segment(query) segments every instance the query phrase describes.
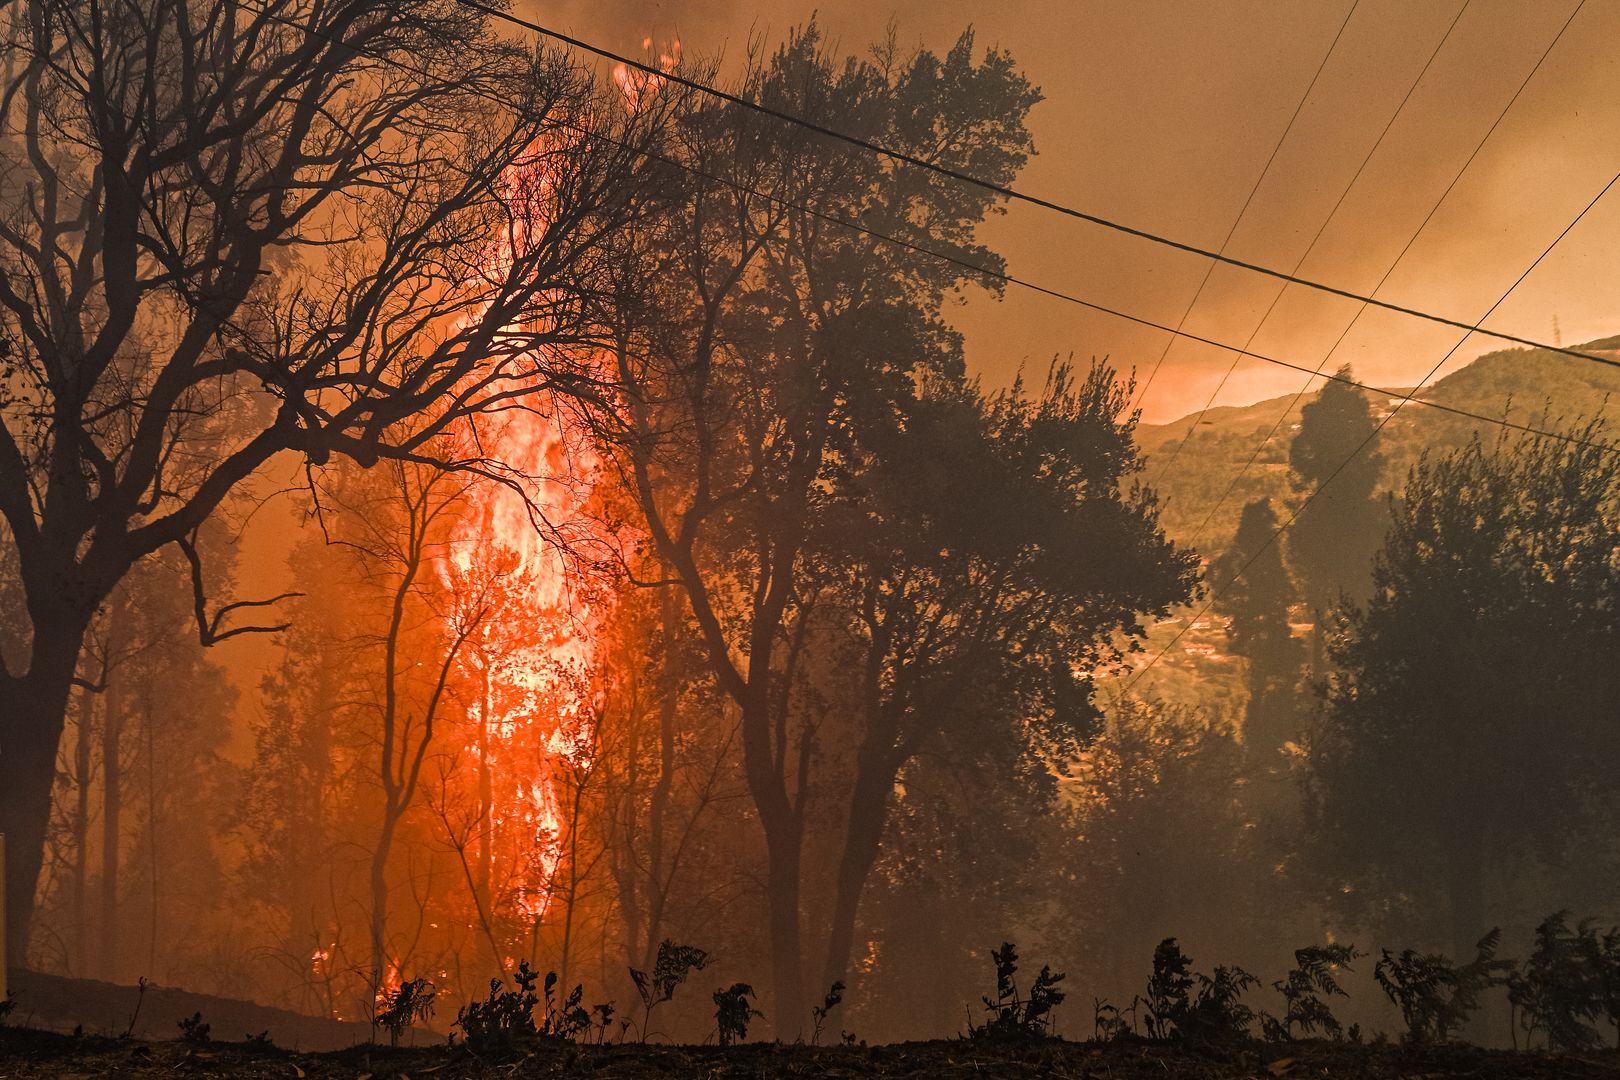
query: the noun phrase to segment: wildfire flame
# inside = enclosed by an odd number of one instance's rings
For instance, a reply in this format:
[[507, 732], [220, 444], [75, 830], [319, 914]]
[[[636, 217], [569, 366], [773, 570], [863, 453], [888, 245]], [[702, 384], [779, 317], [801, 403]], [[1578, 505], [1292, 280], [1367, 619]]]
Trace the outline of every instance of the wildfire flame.
[[[518, 916], [534, 927], [544, 921], [563, 854], [567, 828], [559, 798], [564, 770], [589, 764], [597, 638], [614, 605], [611, 590], [592, 585], [556, 542], [559, 532], [589, 542], [596, 537], [586, 515], [597, 488], [601, 463], [567, 412], [541, 395], [526, 407], [472, 419], [459, 434], [467, 455], [498, 463], [501, 477], [469, 486], [438, 573], [452, 600], [452, 619], [462, 620], [473, 665], [484, 684], [469, 710], [473, 723], [464, 749], [486, 779], [478, 855]], [[489, 281], [499, 281], [546, 227], [560, 167], [567, 167], [567, 148], [555, 140], [585, 136], [553, 134], [523, 155], [501, 178], [501, 193], [510, 215], [505, 234], [492, 242], [481, 267]], [[632, 112], [659, 91], [665, 79], [621, 65], [612, 74]], [[657, 54], [657, 66], [668, 73], [680, 63], [681, 47], [677, 39]]]
[[[556, 541], [561, 534], [588, 532], [585, 513], [596, 487], [599, 463], [582, 434], [545, 396], [537, 396], [528, 406], [470, 420], [460, 437], [467, 454], [493, 463], [500, 476], [470, 485], [438, 573], [453, 599], [451, 620], [461, 620], [472, 662], [485, 685], [471, 710], [476, 729], [466, 748], [494, 795], [484, 807], [479, 856], [525, 920], [536, 926], [543, 920], [563, 851], [564, 826], [557, 795], [559, 768], [579, 764], [590, 743], [588, 698], [598, 633], [611, 608], [611, 591], [590, 587]], [[555, 144], [534, 147], [501, 180], [512, 223], [486, 256], [484, 271], [492, 281], [505, 275], [514, 259], [544, 230], [554, 188]]]
[[[624, 95], [629, 107], [633, 111], [637, 110], [647, 98], [658, 91], [666, 81], [654, 74], [619, 63], [613, 70], [612, 77]], [[680, 62], [682, 49], [680, 39], [672, 39], [656, 56], [656, 66], [666, 74], [674, 71]], [[654, 40], [650, 36], [643, 39], [643, 49], [651, 54], [654, 48]]]

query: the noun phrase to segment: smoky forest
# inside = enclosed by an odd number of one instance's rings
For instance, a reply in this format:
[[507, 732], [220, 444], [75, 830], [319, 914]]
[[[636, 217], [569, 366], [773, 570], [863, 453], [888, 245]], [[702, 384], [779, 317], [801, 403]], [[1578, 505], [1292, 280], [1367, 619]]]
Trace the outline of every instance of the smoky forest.
[[1620, 7], [1559, 0], [1517, 5], [1315, 2], [831, 5], [464, 0], [9, 0], [0, 9], [0, 811], [4, 870], [0, 1072], [8, 1075], [497, 1076], [1620, 1077], [1620, 445], [1609, 397], [1620, 388], [1620, 72], [1611, 61]]

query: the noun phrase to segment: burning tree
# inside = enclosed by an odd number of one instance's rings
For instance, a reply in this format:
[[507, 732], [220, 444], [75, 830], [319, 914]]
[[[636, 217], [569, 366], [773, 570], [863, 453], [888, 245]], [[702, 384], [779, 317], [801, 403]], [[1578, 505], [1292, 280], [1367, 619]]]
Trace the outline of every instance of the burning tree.
[[[9, 57], [0, 104], [0, 508], [26, 608], [29, 640], [5, 654], [0, 692], [11, 705], [0, 733], [6, 780], [0, 795], [12, 956], [25, 954], [59, 745], [85, 631], [111, 591], [136, 563], [173, 544], [199, 559], [197, 531], [238, 485], [277, 454], [291, 451], [316, 467], [341, 454], [366, 466], [387, 458], [512, 478], [501, 462], [444, 436], [469, 417], [584, 378], [568, 350], [591, 337], [591, 311], [577, 281], [636, 202], [637, 148], [657, 126], [654, 109], [629, 114], [566, 62], [494, 39], [478, 14], [447, 0], [265, 0], [37, 0], [8, 7], [1, 27]], [[243, 620], [261, 601], [236, 601], [210, 611], [199, 589], [198, 632], [204, 643], [262, 629]], [[504, 182], [514, 165], [547, 179], [544, 199]]]

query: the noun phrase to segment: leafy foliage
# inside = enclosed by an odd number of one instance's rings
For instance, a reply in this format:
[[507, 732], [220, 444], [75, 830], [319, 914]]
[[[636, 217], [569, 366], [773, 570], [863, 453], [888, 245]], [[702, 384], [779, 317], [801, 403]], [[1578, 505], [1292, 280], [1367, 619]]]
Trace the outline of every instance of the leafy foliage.
[[1288, 612], [1296, 597], [1293, 581], [1274, 538], [1279, 528], [1278, 516], [1267, 499], [1258, 499], [1244, 506], [1232, 548], [1212, 567], [1211, 578], [1216, 583], [1219, 608], [1231, 616], [1230, 636], [1234, 649], [1247, 658], [1248, 697], [1243, 728], [1245, 742], [1252, 759], [1261, 764], [1280, 764], [1279, 748], [1298, 737], [1299, 718], [1302, 713], [1296, 692], [1304, 656], [1300, 642], [1293, 635]]
[[[1301, 409], [1299, 429], [1289, 448], [1289, 463], [1301, 507], [1288, 533], [1288, 553], [1303, 588], [1308, 605], [1314, 610], [1324, 610], [1345, 593], [1357, 599], [1365, 595], [1372, 558], [1382, 536], [1386, 518], [1374, 495], [1383, 466], [1379, 445], [1380, 431], [1364, 391], [1345, 382], [1327, 381], [1320, 392]], [[1342, 367], [1338, 374], [1350, 378], [1350, 368]]]
[[1615, 806], [1609, 765], [1617, 747], [1612, 705], [1620, 691], [1620, 517], [1620, 456], [1605, 452], [1603, 426], [1593, 423], [1567, 432], [1578, 443], [1529, 437], [1486, 445], [1477, 440], [1450, 454], [1424, 457], [1412, 470], [1375, 565], [1373, 594], [1364, 608], [1342, 608], [1334, 618], [1328, 650], [1338, 669], [1327, 682], [1325, 709], [1308, 748], [1309, 787], [1320, 855], [1358, 886], [1349, 896], [1401, 894], [1414, 910], [1447, 915], [1455, 953], [1467, 955], [1484, 920], [1484, 886], [1490, 871], [1517, 870], [1524, 860], [1553, 862], [1607, 829]]
[[717, 1040], [723, 1048], [746, 1040], [748, 1026], [753, 1018], [763, 1018], [763, 1013], [753, 1008], [754, 990], [749, 984], [738, 982], [727, 988], [714, 991], [713, 998], [716, 1008], [715, 1016]]
[[1263, 1019], [1263, 1029], [1267, 1038], [1274, 1041], [1289, 1041], [1321, 1031], [1336, 1039], [1342, 1036], [1342, 1025], [1332, 1013], [1328, 1000], [1335, 996], [1348, 996], [1338, 983], [1335, 974], [1340, 969], [1349, 971], [1352, 961], [1364, 955], [1348, 944], [1303, 947], [1295, 952], [1296, 966], [1284, 978], [1273, 983], [1273, 988], [1283, 995], [1286, 1007], [1281, 1019], [1267, 1015]]
[[[1133, 1024], [1125, 1019], [1125, 1015], [1118, 1007], [1104, 999], [1094, 997], [1094, 1017], [1093, 1038], [1099, 1041], [1107, 1041], [1123, 1037], [1131, 1032]], [[1134, 1019], [1135, 1002], [1130, 1009]]]
[[[592, 1027], [591, 1014], [582, 1005], [583, 987], [577, 984], [563, 999], [556, 996], [558, 977], [554, 971], [546, 975], [539, 994], [534, 987], [540, 976], [522, 960], [513, 976], [514, 987], [506, 989], [501, 979], [491, 979], [488, 998], [470, 1002], [459, 1011], [456, 1023], [469, 1050], [479, 1056], [498, 1056], [510, 1054], [541, 1040], [576, 1041]], [[538, 1020], [535, 1011], [543, 1006]]]
[[983, 1025], [969, 1025], [969, 1036], [975, 1038], [1017, 1038], [1050, 1037], [1053, 1030], [1053, 1011], [1065, 998], [1065, 992], [1056, 987], [1066, 977], [1061, 973], [1053, 973], [1049, 965], [1044, 965], [1031, 986], [1027, 999], [1021, 996], [1017, 984], [1018, 959], [1016, 946], [1009, 941], [991, 952], [996, 971], [996, 990], [994, 999], [985, 995], [981, 1000], [990, 1017]]
[[671, 1000], [677, 987], [682, 984], [692, 971], [703, 969], [708, 961], [708, 952], [696, 947], [676, 944], [666, 939], [660, 943], [651, 975], [642, 970], [631, 968], [629, 973], [644, 1006], [640, 1035], [644, 1042], [647, 1037], [651, 1013], [658, 1005]]
[[1186, 1020], [1185, 1034], [1192, 1039], [1205, 1042], [1227, 1041], [1245, 1036], [1255, 1017], [1254, 1010], [1240, 1001], [1243, 993], [1259, 984], [1260, 979], [1239, 967], [1216, 966], [1212, 976], [1199, 975], [1199, 993]]
[[814, 1023], [811, 1042], [813, 1046], [818, 1044], [823, 1025], [828, 1015], [842, 1003], [845, 985], [842, 979], [834, 982], [823, 999], [822, 1003], [812, 1008], [813, 1019]]
[[560, 1001], [555, 995], [558, 979], [556, 972], [548, 972], [543, 983], [545, 1011], [540, 1033], [544, 1037], [568, 1041], [577, 1040], [591, 1025], [590, 1013], [581, 1005], [583, 993], [582, 984], [578, 984]]
[[1163, 940], [1155, 949], [1152, 961], [1152, 969], [1145, 998], [1147, 1009], [1145, 1024], [1151, 1037], [1165, 1039], [1184, 1023], [1192, 1008], [1191, 992], [1195, 984], [1190, 958], [1185, 955], [1174, 936]]
[[538, 1031], [533, 1015], [540, 999], [533, 989], [539, 975], [524, 960], [513, 975], [514, 987], [508, 990], [499, 978], [491, 979], [488, 997], [483, 1000], [473, 1000], [459, 1010], [456, 1023], [469, 1050], [479, 1056], [493, 1056], [512, 1052], [536, 1039]]
[[1567, 911], [1549, 915], [1535, 930], [1533, 951], [1522, 968], [1508, 979], [1509, 999], [1519, 1013], [1522, 1028], [1531, 1039], [1540, 1031], [1549, 1050], [1569, 1052], [1590, 1049], [1599, 1043], [1599, 1034], [1590, 1023], [1600, 1017], [1613, 1017], [1612, 985], [1615, 944], [1620, 935], [1616, 930], [1600, 937], [1590, 919], [1570, 929]]
[[385, 991], [381, 1003], [383, 1007], [376, 1014], [374, 1026], [383, 1028], [388, 1032], [391, 1046], [397, 1046], [403, 1033], [415, 1023], [427, 1020], [433, 1013], [437, 991], [424, 977], [403, 982], [391, 992]]
[[1409, 948], [1396, 955], [1384, 948], [1373, 975], [1388, 997], [1400, 1008], [1406, 1028], [1405, 1039], [1410, 1042], [1445, 1041], [1479, 1006], [1479, 996], [1489, 988], [1504, 984], [1512, 963], [1494, 959], [1502, 934], [1496, 927], [1478, 942], [1476, 960], [1459, 967], [1443, 954], [1420, 954]]
[[[1175, 938], [1166, 938], [1155, 948], [1152, 973], [1147, 988], [1145, 1024], [1151, 1037], [1160, 1039], [1179, 1038], [1203, 1042], [1216, 1042], [1244, 1036], [1255, 1016], [1253, 1010], [1241, 1002], [1242, 995], [1260, 981], [1239, 967], [1216, 966], [1212, 976], [1193, 971], [1191, 960], [1181, 949]], [[1117, 1034], [1120, 1018], [1116, 1009], [1106, 1019], [1099, 1010], [1099, 1022], [1103, 1022]]]
[[178, 1021], [177, 1025], [181, 1033], [181, 1040], [189, 1044], [198, 1045], [208, 1044], [211, 1040], [210, 1025], [203, 1020], [201, 1012], [197, 1011], [191, 1017], [185, 1017]]

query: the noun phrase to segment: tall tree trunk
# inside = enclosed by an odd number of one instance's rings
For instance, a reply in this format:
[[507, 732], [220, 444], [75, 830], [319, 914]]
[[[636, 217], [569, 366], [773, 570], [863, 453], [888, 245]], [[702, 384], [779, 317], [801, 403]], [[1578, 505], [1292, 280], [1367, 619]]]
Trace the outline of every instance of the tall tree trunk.
[[668, 668], [675, 653], [675, 630], [677, 615], [673, 590], [663, 589], [660, 596], [660, 625], [664, 642], [663, 662], [665, 666], [658, 681], [659, 741], [659, 774], [651, 795], [649, 810], [649, 863], [648, 884], [649, 892], [643, 970], [652, 970], [662, 929], [663, 914], [673, 876], [673, 867], [666, 876], [665, 864], [666, 819], [674, 782], [678, 699], [675, 676]]
[[81, 689], [76, 719], [74, 764], [75, 802], [72, 823], [74, 850], [73, 881], [74, 959], [81, 972], [89, 972], [90, 922], [88, 888], [90, 817], [90, 779], [92, 761], [95, 696], [90, 689]]
[[387, 961], [386, 940], [389, 894], [387, 875], [387, 865], [398, 819], [390, 812], [385, 818], [371, 862], [370, 883], [371, 889], [370, 938], [371, 964], [371, 999], [368, 1005], [368, 1015], [375, 1015], [377, 993], [384, 985]]
[[[492, 742], [491, 730], [493, 701], [492, 674], [490, 668], [491, 658], [486, 654], [480, 660], [481, 694], [478, 732], [479, 852], [477, 886], [480, 902], [490, 911], [493, 868], [494, 821], [493, 816], [493, 778], [490, 757]], [[502, 957], [496, 956], [492, 958], [498, 967]]]
[[50, 817], [58, 753], [73, 685], [78, 657], [90, 617], [60, 609], [44, 619], [36, 611], [29, 669], [25, 676], [0, 676], [0, 691], [8, 705], [6, 721], [0, 727], [0, 767], [5, 777], [0, 786], [0, 830], [7, 838], [5, 871], [7, 956], [12, 966], [26, 966], [38, 883]]
[[827, 989], [835, 982], [847, 980], [861, 898], [878, 856], [887, 818], [889, 795], [894, 786], [895, 770], [888, 765], [886, 756], [877, 751], [863, 751], [850, 806], [850, 815], [838, 873], [823, 983]]
[[768, 854], [767, 884], [773, 981], [773, 1002], [771, 1020], [778, 1041], [791, 1041], [803, 1035], [805, 1015], [800, 899], [801, 878], [802, 831], [795, 826], [765, 825]]
[[743, 695], [742, 725], [745, 774], [752, 800], [759, 814], [767, 852], [767, 901], [773, 984], [772, 1008], [767, 1015], [779, 1040], [790, 1041], [803, 1032], [805, 1018], [801, 910], [801, 870], [803, 839], [803, 816], [790, 797], [781, 770], [787, 752], [784, 745], [780, 762], [772, 751], [772, 715], [768, 679], [757, 671], [747, 694]]
[[119, 884], [121, 853], [121, 812], [123, 804], [123, 783], [121, 738], [124, 721], [125, 697], [115, 688], [109, 688], [102, 732], [102, 768], [103, 772], [101, 909], [100, 920], [101, 947], [100, 968], [104, 978], [116, 981], [120, 960]]

